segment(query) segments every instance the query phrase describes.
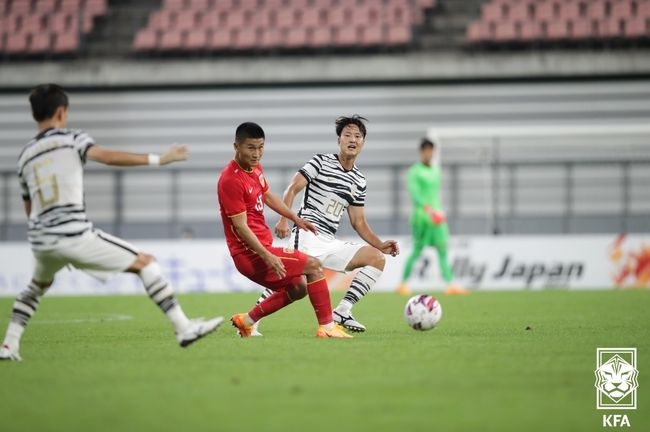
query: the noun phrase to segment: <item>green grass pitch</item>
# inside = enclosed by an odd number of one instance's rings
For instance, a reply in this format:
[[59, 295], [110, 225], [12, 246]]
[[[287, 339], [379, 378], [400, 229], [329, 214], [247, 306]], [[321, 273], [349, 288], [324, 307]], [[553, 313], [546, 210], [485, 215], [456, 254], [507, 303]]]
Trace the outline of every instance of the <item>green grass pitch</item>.
[[[466, 297], [440, 297], [444, 315], [438, 328], [428, 332], [416, 332], [405, 325], [402, 314], [406, 299], [389, 293], [371, 293], [355, 310], [356, 317], [368, 326], [369, 331], [350, 340], [317, 340], [315, 319], [306, 298], [265, 320], [261, 329], [265, 337], [246, 340], [237, 339], [231, 326], [225, 324], [217, 333], [185, 350], [177, 347], [168, 323], [146, 297], [47, 297], [22, 340], [23, 363], [0, 363], [0, 430], [7, 431], [284, 431], [602, 431], [602, 413], [627, 414], [633, 430], [650, 430], [650, 318], [650, 292], [644, 291], [569, 292], [565, 291], [476, 293]], [[596, 411], [594, 373], [597, 347], [637, 347], [639, 372], [638, 407], [636, 411]], [[246, 310], [258, 296], [250, 294], [181, 295], [185, 311], [192, 316], [229, 315]], [[13, 299], [0, 298], [1, 327], [4, 332]], [[119, 315], [133, 319], [113, 320]]]

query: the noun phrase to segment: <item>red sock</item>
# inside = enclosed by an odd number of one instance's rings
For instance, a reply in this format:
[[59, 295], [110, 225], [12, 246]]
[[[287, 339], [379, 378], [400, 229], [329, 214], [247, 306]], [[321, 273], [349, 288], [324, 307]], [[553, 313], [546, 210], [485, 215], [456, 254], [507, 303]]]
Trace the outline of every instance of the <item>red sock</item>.
[[330, 296], [327, 281], [324, 277], [321, 279], [307, 283], [307, 289], [310, 300], [316, 314], [318, 322], [321, 325], [327, 324], [332, 322], [332, 310]]
[[252, 319], [256, 322], [260, 319], [273, 313], [292, 303], [292, 301], [286, 291], [284, 289], [274, 292], [273, 294], [258, 304], [248, 313], [251, 319]]

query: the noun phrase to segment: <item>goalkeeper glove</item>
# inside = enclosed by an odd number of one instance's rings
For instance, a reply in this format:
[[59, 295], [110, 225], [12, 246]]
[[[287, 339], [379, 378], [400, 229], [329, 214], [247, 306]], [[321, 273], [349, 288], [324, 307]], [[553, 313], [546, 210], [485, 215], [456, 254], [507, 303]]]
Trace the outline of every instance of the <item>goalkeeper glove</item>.
[[435, 225], [439, 225], [445, 222], [446, 220], [445, 214], [439, 211], [435, 210], [429, 206], [425, 206], [424, 209], [431, 219], [434, 224]]

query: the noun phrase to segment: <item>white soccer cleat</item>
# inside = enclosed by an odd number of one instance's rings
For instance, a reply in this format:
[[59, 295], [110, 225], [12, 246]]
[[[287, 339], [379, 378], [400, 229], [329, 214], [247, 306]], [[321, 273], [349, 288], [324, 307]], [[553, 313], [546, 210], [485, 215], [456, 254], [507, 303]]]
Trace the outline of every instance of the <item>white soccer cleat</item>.
[[340, 313], [335, 309], [333, 312], [333, 321], [336, 323], [353, 332], [366, 332], [366, 327], [355, 319], [351, 314], [344, 315]]
[[22, 359], [19, 353], [18, 349], [11, 349], [8, 344], [3, 344], [0, 348], [0, 361], [4, 360], [13, 361], [22, 361]]
[[184, 332], [176, 334], [177, 340], [181, 347], [186, 347], [205, 336], [216, 330], [224, 321], [224, 317], [218, 317], [208, 320], [201, 318], [191, 320], [189, 328], [184, 331]]

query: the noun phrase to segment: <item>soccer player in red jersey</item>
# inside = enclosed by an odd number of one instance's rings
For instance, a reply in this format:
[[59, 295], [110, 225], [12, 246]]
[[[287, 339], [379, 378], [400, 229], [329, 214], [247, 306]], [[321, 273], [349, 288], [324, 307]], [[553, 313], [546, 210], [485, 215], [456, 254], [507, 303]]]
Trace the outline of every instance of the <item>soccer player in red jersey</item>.
[[248, 312], [233, 315], [231, 320], [241, 337], [249, 337], [256, 321], [273, 313], [308, 294], [319, 324], [316, 337], [352, 338], [341, 327], [333, 322], [329, 289], [319, 261], [315, 258], [293, 249], [272, 247], [272, 234], [264, 219], [264, 204], [268, 205], [272, 210], [294, 222], [298, 228], [316, 233], [316, 228], [309, 222], [300, 218], [276, 195], [269, 190], [260, 162], [264, 151], [265, 135], [263, 129], [255, 123], [247, 122], [237, 126], [234, 145], [235, 157], [221, 173], [217, 186], [218, 198], [228, 248], [238, 271], [259, 285], [272, 289], [274, 293]]

